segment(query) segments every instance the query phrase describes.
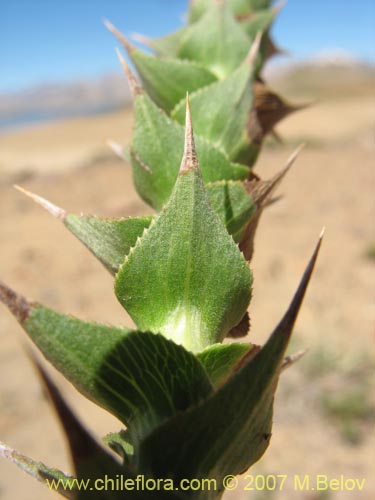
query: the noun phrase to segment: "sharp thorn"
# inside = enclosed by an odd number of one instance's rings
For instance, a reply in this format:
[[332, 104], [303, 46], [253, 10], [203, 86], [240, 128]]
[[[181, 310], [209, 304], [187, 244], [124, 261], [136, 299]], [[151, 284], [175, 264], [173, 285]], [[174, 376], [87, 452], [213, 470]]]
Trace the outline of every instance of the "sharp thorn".
[[136, 47], [131, 44], [126, 38], [112, 23], [105, 19], [103, 21], [106, 27], [118, 40], [129, 54], [129, 55], [134, 51]]
[[282, 195], [278, 195], [268, 199], [264, 205], [265, 209], [267, 207], [269, 207], [277, 203], [281, 200], [283, 199], [283, 197]]
[[284, 168], [273, 177], [269, 180], [265, 181], [255, 182], [255, 186], [253, 182], [248, 183], [248, 190], [252, 196], [254, 201], [258, 206], [260, 210], [268, 204], [271, 195], [279, 185], [283, 179], [294, 163], [301, 151], [304, 149], [305, 145], [306, 144], [302, 143], [296, 149], [288, 159]]
[[18, 185], [13, 185], [16, 189], [32, 199], [38, 204], [48, 211], [52, 215], [60, 220], [64, 221], [67, 215], [65, 210], [55, 205], [49, 201], [44, 198], [29, 191], [23, 188]]
[[149, 48], [153, 48], [153, 44], [151, 39], [141, 34], [137, 33], [132, 33], [131, 36], [132, 39], [141, 44]]
[[115, 154], [117, 156], [121, 159], [124, 160], [126, 160], [126, 158], [124, 154], [124, 150], [123, 146], [116, 142], [110, 139], [107, 139], [106, 143], [111, 149]]
[[270, 194], [274, 192], [293, 165], [301, 152], [307, 144], [303, 143], [298, 146], [290, 156], [287, 161], [283, 169], [279, 172], [269, 181], [268, 180], [269, 185], [267, 190], [262, 194], [264, 194], [263, 201], [268, 200]]
[[191, 115], [190, 102], [189, 96], [187, 93], [186, 102], [186, 115], [185, 134], [185, 138], [184, 153], [179, 173], [183, 174], [193, 170], [199, 170], [199, 166], [198, 159], [196, 154], [193, 131]]
[[285, 357], [281, 366], [281, 371], [285, 370], [294, 364], [302, 358], [308, 351], [308, 349], [305, 349], [292, 354]]
[[[4, 458], [18, 466], [22, 470], [27, 473], [40, 482], [46, 485], [46, 479], [53, 477], [54, 473], [51, 477], [49, 473], [49, 468], [42, 463], [34, 460], [18, 452], [17, 450], [13, 449], [1, 442], [0, 443], [0, 457]], [[70, 491], [65, 490], [60, 485], [55, 489], [60, 495], [71, 500], [76, 497], [74, 488]], [[72, 476], [69, 476], [60, 471], [55, 470], [55, 472], [59, 472], [59, 477], [64, 476], [66, 481], [70, 481], [74, 479]]]
[[0, 301], [4, 303], [15, 317], [21, 324], [27, 319], [29, 315], [31, 310], [35, 304], [29, 301], [24, 297], [13, 290], [4, 283], [0, 281]]
[[284, 8], [287, 2], [287, 0], [280, 0], [272, 9], [274, 15], [278, 15], [280, 11]]
[[295, 294], [290, 304], [286, 313], [274, 331], [273, 335], [285, 335], [290, 337], [301, 305], [308, 285], [317, 260], [323, 237], [324, 231], [322, 231], [313, 253], [305, 270], [302, 278]]
[[276, 174], [275, 178], [278, 178], [280, 181], [290, 169], [296, 160], [299, 155], [306, 146], [306, 143], [301, 143], [293, 152], [288, 159], [286, 164], [285, 166], [279, 174]]
[[250, 66], [254, 66], [259, 52], [260, 44], [262, 39], [263, 33], [262, 31], [258, 31], [252, 44], [248, 55], [246, 59], [246, 61]]
[[130, 69], [123, 56], [119, 49], [116, 46], [116, 52], [123, 69], [126, 75], [128, 82], [130, 90], [134, 98], [138, 95], [143, 94], [143, 90], [135, 76]]

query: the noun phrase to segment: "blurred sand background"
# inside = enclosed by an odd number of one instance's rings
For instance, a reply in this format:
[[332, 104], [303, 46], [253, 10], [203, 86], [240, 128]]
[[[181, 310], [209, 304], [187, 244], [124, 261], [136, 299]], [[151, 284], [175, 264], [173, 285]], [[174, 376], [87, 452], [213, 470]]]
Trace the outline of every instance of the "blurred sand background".
[[[359, 80], [337, 87], [338, 79], [314, 73], [315, 82], [306, 73], [285, 82], [274, 82], [274, 88], [300, 100], [313, 99], [318, 101], [314, 106], [287, 119], [278, 129], [286, 142], [282, 146], [271, 142], [263, 149], [255, 171], [267, 179], [281, 168], [296, 145], [304, 141], [309, 143], [278, 191], [284, 198], [264, 212], [257, 236], [255, 257], [252, 263], [255, 281], [251, 311], [252, 323], [251, 340], [258, 344], [265, 340], [284, 312], [296, 287], [322, 227], [326, 226], [326, 234], [318, 264], [297, 323], [290, 352], [309, 347], [309, 353], [296, 365], [283, 374], [276, 397], [273, 434], [268, 452], [250, 474], [288, 474], [283, 492], [242, 491], [247, 481], [240, 481], [240, 488], [224, 498], [330, 500], [375, 498], [374, 457], [374, 366], [373, 353], [375, 276], [374, 203], [374, 86]], [[12, 187], [15, 182], [70, 211], [110, 216], [145, 214], [150, 210], [138, 197], [132, 185], [130, 167], [115, 157], [105, 144], [107, 137], [126, 145], [129, 140], [132, 126], [132, 110], [124, 109], [113, 113], [34, 126], [18, 131], [0, 135], [0, 250], [0, 277], [13, 288], [60, 311], [103, 322], [130, 325], [130, 321], [114, 297], [112, 278], [81, 244], [57, 221]], [[63, 470], [70, 470], [63, 436], [23, 348], [27, 341], [25, 334], [7, 310], [0, 306], [0, 436], [3, 441], [26, 454]], [[11, 464], [0, 461], [0, 499], [47, 500], [52, 494]], [[98, 437], [122, 427], [116, 420], [84, 399], [51, 368], [54, 378], [82, 419]], [[363, 492], [293, 492], [293, 474], [306, 475], [327, 474], [330, 479], [344, 477], [367, 480]]]

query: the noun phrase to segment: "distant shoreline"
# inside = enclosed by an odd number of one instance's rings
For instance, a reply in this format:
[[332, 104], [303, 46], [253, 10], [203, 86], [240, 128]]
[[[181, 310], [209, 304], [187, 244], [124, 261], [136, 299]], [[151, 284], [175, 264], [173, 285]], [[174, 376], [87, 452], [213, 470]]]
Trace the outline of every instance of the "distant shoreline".
[[5, 117], [0, 116], [0, 134], [16, 132], [34, 125], [39, 125], [61, 121], [66, 119], [87, 117], [106, 114], [118, 111], [122, 108], [126, 107], [126, 102], [121, 105], [108, 105], [91, 108], [83, 108], [79, 110], [39, 111], [37, 110], [11, 116]]

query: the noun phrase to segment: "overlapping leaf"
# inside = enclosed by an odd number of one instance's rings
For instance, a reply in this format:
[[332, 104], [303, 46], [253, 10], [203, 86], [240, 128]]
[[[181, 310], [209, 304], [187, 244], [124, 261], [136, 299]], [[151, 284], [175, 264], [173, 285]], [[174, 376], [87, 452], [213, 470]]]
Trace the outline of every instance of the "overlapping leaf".
[[118, 298], [140, 329], [160, 332], [195, 352], [222, 340], [231, 328], [238, 324], [245, 313], [250, 300], [251, 274], [243, 257], [210, 205], [202, 182], [195, 150], [188, 107], [184, 159], [171, 197], [163, 210], [128, 255], [116, 278], [115, 291]]
[[[227, 154], [232, 160], [236, 161], [236, 154], [246, 140], [246, 129], [249, 118], [253, 100], [252, 87], [253, 68], [251, 60], [246, 59], [242, 64], [225, 79], [208, 86], [192, 94], [190, 98], [195, 130], [197, 134], [205, 137], [213, 144]], [[171, 117], [180, 123], [183, 123], [185, 112], [185, 102], [181, 101], [171, 113]]]
[[161, 37], [155, 38], [149, 38], [143, 35], [137, 34], [133, 34], [133, 38], [154, 51], [157, 55], [161, 56], [172, 57], [176, 57], [182, 36], [186, 33], [189, 28], [186, 26], [183, 27], [171, 33]]
[[185, 97], [187, 89], [192, 92], [216, 81], [216, 76], [202, 65], [196, 62], [173, 58], [163, 57], [156, 57], [146, 53], [138, 49], [134, 49], [130, 53], [131, 58], [134, 63], [143, 85], [146, 91], [156, 104], [169, 113], [174, 108], [175, 104]]
[[[240, 26], [234, 18], [229, 7], [222, 3], [211, 4], [210, 10], [196, 23], [173, 34], [170, 41], [179, 50], [167, 57], [156, 57], [143, 52], [133, 46], [110, 23], [106, 24], [123, 44], [136, 66], [142, 81], [151, 98], [181, 124], [183, 120], [184, 110], [183, 94], [186, 90], [190, 91], [197, 132], [197, 147], [201, 160], [203, 179], [205, 183], [219, 180], [244, 179], [248, 174], [240, 164], [251, 166], [257, 158], [263, 138], [272, 128], [263, 128], [261, 119], [264, 114], [264, 101], [255, 100], [253, 95], [254, 75], [260, 63], [253, 52], [251, 61], [241, 64], [250, 47], [258, 28], [268, 29], [276, 11], [265, 9], [243, 19], [245, 28]], [[165, 116], [138, 87], [135, 96], [135, 130], [130, 152], [134, 182], [138, 192], [147, 203], [159, 211], [170, 196], [177, 174], [177, 167], [182, 150], [182, 130]], [[206, 61], [212, 60], [212, 50], [220, 61], [229, 64], [230, 60], [235, 61], [226, 78], [215, 82], [211, 67], [207, 67]], [[204, 39], [210, 31], [214, 31], [213, 39], [220, 42], [209, 46]], [[274, 124], [286, 114], [275, 111], [275, 116], [267, 115]], [[184, 53], [184, 46], [191, 50], [195, 59], [189, 60], [189, 55]], [[268, 46], [268, 40], [264, 37], [261, 47]], [[166, 156], [164, 146], [170, 152]], [[216, 76], [225, 77], [225, 73]]]
[[204, 366], [207, 372], [211, 382], [215, 388], [219, 387], [237, 371], [238, 371], [243, 364], [248, 361], [250, 357], [256, 352], [258, 348], [249, 344], [234, 343], [230, 344], [215, 344], [209, 347], [197, 355], [198, 358]]
[[[192, 2], [189, 15], [190, 25], [181, 28], [163, 37], [152, 39], [139, 35], [134, 36], [138, 41], [149, 47], [160, 56], [181, 57], [180, 52], [182, 44], [191, 37], [199, 41], [207, 36], [202, 28], [201, 37], [199, 31], [200, 21], [204, 27], [201, 17], [207, 15], [206, 23], [212, 33], [212, 41], [216, 38], [219, 32], [221, 36], [217, 49], [229, 39], [242, 30], [248, 37], [248, 47], [259, 31], [264, 32], [261, 54], [257, 63], [257, 72], [260, 70], [265, 60], [278, 52], [270, 49], [274, 44], [268, 33], [277, 13], [277, 9], [270, 9], [270, 1], [266, 0], [252, 1], [250, 5], [249, 0], [226, 0], [226, 6], [218, 3], [214, 8], [212, 0], [198, 0]], [[242, 36], [236, 38], [235, 43], [231, 40], [236, 50], [240, 47], [241, 40], [245, 40]], [[233, 15], [228, 16], [225, 11], [230, 11], [237, 17], [237, 25], [233, 24]], [[216, 13], [216, 29], [214, 25], [214, 17], [209, 15], [209, 11]], [[235, 59], [232, 52], [231, 58]], [[224, 17], [226, 24], [222, 22]], [[202, 47], [198, 52], [202, 53]], [[211, 17], [211, 24], [208, 18]]]
[[8, 305], [32, 340], [51, 363], [84, 395], [112, 413], [127, 425], [134, 441], [168, 418], [205, 398], [211, 392], [211, 385], [202, 364], [188, 351], [159, 335], [138, 332], [85, 321], [58, 313], [46, 307], [29, 302], [2, 284], [0, 290], [0, 299]]
[[[140, 462], [138, 466], [140, 470], [153, 470], [158, 477], [172, 471], [175, 478], [189, 478], [204, 477], [217, 478], [220, 482], [226, 474], [240, 474], [261, 457], [268, 445], [271, 431], [273, 398], [287, 345], [315, 263], [320, 246], [319, 242], [309, 263], [294, 298], [287, 312], [263, 348], [208, 399], [195, 408], [191, 408], [184, 413], [176, 416], [167, 423], [159, 427], [143, 441], [139, 455]], [[160, 449], [164, 450], [163, 454], [158, 453]]]
[[[291, 331], [318, 253], [318, 245], [289, 310], [263, 348], [243, 344], [217, 345], [228, 334], [247, 333], [249, 325], [247, 309], [251, 293], [252, 277], [241, 250], [248, 260], [252, 254], [255, 229], [271, 188], [254, 176], [247, 166], [252, 166], [264, 137], [280, 119], [293, 109], [256, 79], [266, 57], [274, 48], [268, 32], [277, 11], [269, 9], [270, 0], [191, 0], [188, 26], [162, 38], [146, 42], [162, 57], [149, 55], [134, 47], [109, 25], [125, 46], [136, 67], [148, 97], [131, 76], [131, 85], [135, 98], [136, 123], [134, 136], [129, 150], [136, 187], [143, 198], [161, 212], [158, 216], [114, 220], [68, 214], [36, 196], [31, 196], [51, 211], [92, 251], [112, 274], [116, 274], [115, 291], [120, 302], [127, 309], [142, 332], [81, 321], [28, 301], [0, 284], [0, 299], [5, 302], [46, 357], [84, 394], [119, 418], [128, 428], [108, 437], [106, 442], [125, 459], [121, 465], [92, 438], [75, 418], [46, 374], [42, 374], [68, 436], [78, 477], [115, 476], [134, 477], [134, 471], [155, 477], [180, 479], [206, 477], [221, 479], [224, 475], [240, 473], [261, 457], [268, 444], [271, 428], [273, 398]], [[37, 478], [70, 479], [61, 473], [29, 459], [3, 446], [0, 451]], [[183, 98], [187, 89], [190, 93], [197, 133], [196, 142], [202, 169], [200, 173], [194, 146], [189, 112], [185, 134], [182, 126], [185, 112]], [[258, 31], [265, 33], [257, 59], [243, 61]], [[126, 494], [130, 498], [186, 498], [175, 492], [155, 495], [136, 491]], [[102, 498], [119, 499], [119, 493], [108, 492]], [[180, 171], [178, 167], [184, 146], [185, 135], [185, 151]], [[210, 498], [219, 498], [222, 492], [217, 490]], [[206, 492], [200, 492], [195, 498], [207, 498]], [[73, 498], [87, 497], [81, 492]]]
[[44, 208], [51, 214], [62, 221], [67, 228], [89, 249], [112, 274], [116, 274], [120, 266], [131, 249], [136, 243], [137, 239], [142, 236], [143, 232], [150, 224], [152, 220], [152, 216], [122, 218], [114, 219], [101, 218], [94, 216], [77, 215], [69, 213], [44, 198], [25, 189], [18, 186], [14, 186], [20, 191], [32, 199], [38, 204]]
[[177, 56], [182, 59], [192, 60], [200, 63], [214, 74], [221, 79], [233, 72], [244, 59], [249, 50], [251, 44], [251, 40], [239, 26], [232, 13], [225, 3], [214, 2], [204, 15], [185, 32], [181, 39]]
[[[133, 179], [138, 192], [144, 200], [159, 211], [169, 199], [177, 178], [179, 166], [184, 148], [184, 127], [173, 121], [144, 94], [137, 94], [135, 98], [135, 127], [131, 145], [131, 160], [133, 171]], [[230, 161], [227, 156], [204, 138], [196, 135], [196, 147], [201, 166], [202, 178], [205, 183], [223, 180], [245, 180], [248, 175], [248, 168]]]
[[78, 239], [84, 243], [112, 274], [116, 274], [119, 268], [124, 261], [130, 250], [136, 243], [137, 239], [142, 236], [145, 229], [151, 224], [152, 216], [114, 219], [105, 219], [92, 216], [80, 216], [73, 214], [67, 214], [64, 222], [67, 227]]
[[240, 241], [246, 226], [254, 215], [258, 208], [253, 199], [245, 187], [243, 182], [239, 181], [218, 181], [218, 182], [207, 184], [206, 189], [207, 194], [210, 205], [219, 217], [223, 224], [236, 242]]

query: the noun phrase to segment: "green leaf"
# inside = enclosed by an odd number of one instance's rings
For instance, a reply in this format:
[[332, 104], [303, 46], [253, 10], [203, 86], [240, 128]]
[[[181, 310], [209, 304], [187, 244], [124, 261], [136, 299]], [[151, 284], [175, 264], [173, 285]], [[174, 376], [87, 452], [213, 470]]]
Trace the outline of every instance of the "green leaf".
[[134, 49], [129, 54], [135, 66], [146, 91], [156, 104], [169, 113], [178, 102], [186, 96], [186, 92], [192, 92], [198, 89], [206, 86], [216, 81], [216, 77], [208, 70], [198, 63], [192, 61], [175, 59], [167, 57], [160, 58], [146, 53], [138, 49]]
[[210, 204], [236, 242], [239, 242], [247, 225], [257, 209], [250, 195], [241, 181], [219, 181], [215, 183], [210, 183], [206, 185], [207, 194]]
[[168, 472], [168, 477], [181, 478], [192, 478], [203, 477], [216, 478], [220, 483], [225, 475], [241, 473], [261, 457], [268, 445], [271, 432], [273, 398], [283, 361], [283, 357], [317, 257], [320, 245], [319, 241], [295, 295], [286, 313], [263, 348], [210, 397], [198, 406], [178, 415], [158, 428], [143, 441], [140, 451], [141, 460], [138, 470], [153, 470], [156, 477], [162, 477]]
[[209, 204], [200, 174], [192, 137], [189, 112], [187, 119], [185, 155], [172, 195], [162, 212], [153, 222], [127, 257], [116, 278], [115, 287], [116, 296], [140, 329], [159, 332], [196, 353], [212, 343], [220, 342], [231, 328], [239, 323], [245, 313], [250, 300], [251, 274], [241, 253]]
[[273, 2], [273, 0], [232, 0], [235, 1], [241, 1], [245, 2], [249, 5], [250, 11], [251, 12], [258, 10], [269, 8]]
[[209, 10], [195, 23], [191, 25], [182, 38], [179, 49], [177, 54], [179, 58], [192, 60], [200, 63], [219, 78], [223, 78], [233, 72], [244, 59], [250, 48], [250, 39], [240, 27], [229, 8], [224, 3], [220, 4], [215, 2]]
[[[147, 227], [151, 224], [152, 216], [134, 218], [106, 219], [92, 216], [64, 214], [64, 223], [67, 227], [103, 264], [113, 275], [117, 273], [126, 256]], [[206, 185], [207, 194], [211, 205], [230, 234], [234, 236], [236, 242], [238, 242], [242, 231], [255, 211], [256, 207], [241, 181], [218, 181]], [[40, 202], [41, 197], [28, 192], [32, 197]]]
[[117, 415], [127, 426], [132, 443], [135, 447], [139, 440], [160, 424], [177, 413], [185, 410], [190, 406], [195, 406], [212, 392], [212, 387], [207, 374], [199, 361], [190, 353], [182, 347], [157, 334], [147, 333], [131, 332], [121, 341], [103, 361], [98, 374], [98, 387], [109, 388], [103, 393], [109, 404], [113, 405], [119, 403]]
[[199, 20], [212, 5], [212, 4], [211, 0], [191, 0], [190, 2], [189, 15], [188, 20], [189, 18], [189, 23], [194, 23]]
[[214, 388], [218, 388], [238, 370], [248, 359], [249, 355], [257, 351], [257, 347], [250, 344], [233, 343], [231, 344], [216, 344], [209, 347], [197, 355], [197, 357], [203, 365], [207, 373]]
[[108, 446], [115, 452], [120, 455], [123, 460], [125, 464], [130, 464], [132, 461], [134, 453], [134, 447], [131, 441], [128, 430], [122, 430], [114, 433], [110, 433], [103, 438], [103, 442]]
[[59, 207], [42, 197], [19, 186], [14, 186], [21, 192], [32, 199], [38, 204], [44, 208], [52, 215], [61, 220], [70, 231], [93, 253], [112, 274], [116, 274], [125, 257], [136, 242], [138, 237], [141, 237], [144, 231], [150, 224], [152, 220], [152, 216], [132, 218], [107, 219], [94, 216], [89, 216], [69, 214], [63, 209]]
[[100, 218], [93, 216], [80, 216], [72, 214], [67, 214], [64, 222], [67, 227], [103, 264], [113, 275], [116, 274], [119, 268], [132, 247], [136, 244], [137, 238], [142, 236], [143, 232], [150, 224], [152, 220], [151, 216], [146, 217], [111, 219]]
[[176, 56], [180, 42], [186, 31], [187, 31], [188, 27], [183, 27], [165, 36], [151, 39], [142, 35], [135, 35], [134, 38], [141, 43], [155, 51], [158, 55], [173, 57], [171, 56]]
[[[138, 192], [143, 199], [159, 211], [169, 199], [178, 175], [178, 167], [183, 153], [184, 143], [184, 127], [173, 121], [144, 94], [138, 94], [135, 98], [135, 128], [131, 146], [131, 158], [134, 182]], [[247, 178], [249, 171], [247, 167], [231, 163], [227, 156], [212, 145], [204, 137], [196, 136], [196, 147], [200, 159], [203, 181], [206, 183], [221, 180], [243, 180]]]
[[211, 385], [202, 364], [188, 351], [163, 337], [152, 333], [145, 333], [88, 322], [64, 315], [38, 304], [31, 303], [2, 284], [0, 290], [0, 298], [17, 318], [26, 332], [48, 360], [84, 395], [116, 416], [127, 426], [134, 441], [169, 417], [206, 397], [211, 391]]
[[[231, 159], [235, 158], [238, 150], [246, 138], [246, 127], [249, 119], [251, 107], [253, 102], [252, 82], [253, 66], [248, 59], [229, 76], [223, 80], [212, 84], [194, 93], [190, 97], [196, 133], [205, 137], [217, 147], [226, 153]], [[171, 117], [181, 123], [184, 119], [184, 102], [180, 102], [172, 112]]]
[[276, 11], [269, 9], [265, 9], [257, 12], [251, 16], [242, 21], [241, 20], [241, 25], [244, 30], [251, 40], [254, 40], [258, 32], [262, 32], [263, 33], [268, 31], [274, 21], [276, 16]]
[[[27, 316], [21, 323], [26, 332], [48, 360], [84, 395], [120, 418], [122, 414], [122, 398], [111, 398], [112, 393], [110, 387], [106, 387], [104, 383], [100, 386], [99, 372], [105, 359], [107, 359], [118, 345], [132, 333], [129, 329], [117, 328], [90, 322], [83, 321], [73, 317], [64, 315], [38, 304], [29, 304]], [[108, 390], [110, 396], [106, 395]]]

